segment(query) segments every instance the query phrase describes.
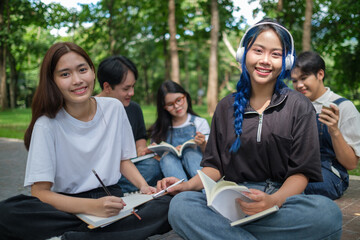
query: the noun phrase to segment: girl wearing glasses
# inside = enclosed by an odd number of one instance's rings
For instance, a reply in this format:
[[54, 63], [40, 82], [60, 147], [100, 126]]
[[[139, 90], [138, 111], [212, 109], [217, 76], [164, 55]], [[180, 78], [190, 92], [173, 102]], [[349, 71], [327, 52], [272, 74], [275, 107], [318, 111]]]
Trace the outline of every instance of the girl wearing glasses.
[[191, 98], [189, 94], [178, 84], [172, 81], [165, 81], [158, 90], [157, 97], [157, 121], [151, 126], [149, 130], [151, 141], [158, 144], [163, 140], [179, 149], [183, 143], [193, 138], [198, 146], [196, 149], [192, 148], [185, 148], [181, 158], [171, 153], [164, 153], [160, 160], [160, 167], [165, 177], [173, 176], [178, 178], [187, 180], [197, 174], [197, 170], [201, 169], [200, 164], [210, 130], [207, 120], [198, 116], [192, 109]]

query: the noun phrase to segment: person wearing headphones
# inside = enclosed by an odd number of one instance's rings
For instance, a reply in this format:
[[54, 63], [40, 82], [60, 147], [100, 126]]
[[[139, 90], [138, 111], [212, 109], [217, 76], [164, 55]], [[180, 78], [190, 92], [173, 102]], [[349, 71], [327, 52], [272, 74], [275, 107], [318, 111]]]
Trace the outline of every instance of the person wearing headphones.
[[[219, 102], [212, 120], [210, 135], [201, 164], [203, 172], [216, 182], [222, 178], [247, 186], [251, 192], [246, 195], [253, 201], [249, 203], [236, 198], [237, 203], [245, 214], [252, 215], [277, 205], [280, 209], [276, 212], [246, 225], [231, 227], [230, 221], [207, 206], [206, 196], [201, 190], [203, 186], [198, 174], [189, 180], [168, 189], [169, 194], [176, 194], [171, 202], [168, 217], [172, 228], [185, 239], [328, 239], [340, 239], [342, 228], [342, 215], [338, 206], [328, 198], [320, 195], [306, 195], [302, 194], [308, 182], [322, 181], [320, 155], [315, 112], [311, 103], [305, 96], [288, 88], [282, 80], [289, 78], [295, 59], [293, 39], [288, 30], [273, 20], [265, 19], [252, 26], [244, 35], [237, 53], [237, 59], [241, 64], [242, 72], [237, 85], [237, 92], [227, 96]], [[174, 176], [158, 181], [157, 190], [163, 189], [178, 181]]]
[[313, 182], [309, 183], [305, 190], [305, 194], [318, 194], [326, 196], [332, 199], [338, 199], [343, 195], [349, 184], [349, 176], [347, 170], [355, 169], [357, 167], [360, 154], [360, 115], [353, 103], [349, 100], [340, 96], [332, 91], [324, 85], [325, 71], [325, 62], [317, 52], [306, 51], [300, 54], [297, 59], [293, 71], [292, 69], [291, 77], [294, 89], [300, 92], [308, 98], [312, 103], [316, 111], [319, 136], [323, 182]]
[[[133, 95], [134, 97], [134, 87], [138, 76], [138, 72], [136, 66], [131, 60], [124, 56], [111, 56], [102, 61], [99, 65], [97, 73], [99, 83], [102, 91], [98, 96], [101, 97], [112, 97], [118, 99], [123, 104], [131, 126], [135, 141], [137, 156], [142, 156], [150, 152], [147, 148], [147, 142], [146, 129], [142, 111], [139, 105], [135, 102], [130, 100]], [[151, 186], [155, 186], [158, 180], [162, 179], [163, 175], [161, 171], [159, 161], [154, 158], [149, 158], [135, 163], [135, 165], [148, 184]], [[133, 192], [140, 190], [124, 177], [122, 176], [118, 183], [124, 193]]]

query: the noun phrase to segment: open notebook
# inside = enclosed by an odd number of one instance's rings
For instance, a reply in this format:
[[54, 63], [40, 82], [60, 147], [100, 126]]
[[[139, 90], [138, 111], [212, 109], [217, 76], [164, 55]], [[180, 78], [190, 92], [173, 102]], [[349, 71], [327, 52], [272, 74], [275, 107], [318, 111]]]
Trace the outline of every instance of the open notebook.
[[133, 211], [136, 207], [141, 205], [155, 198], [154, 197], [153, 195], [141, 194], [132, 194], [121, 198], [123, 199], [123, 200], [127, 205], [120, 211], [118, 215], [106, 218], [107, 217], [100, 217], [87, 214], [76, 214], [77, 218], [78, 217], [85, 222], [89, 224], [89, 228], [93, 228], [102, 227], [133, 214]]

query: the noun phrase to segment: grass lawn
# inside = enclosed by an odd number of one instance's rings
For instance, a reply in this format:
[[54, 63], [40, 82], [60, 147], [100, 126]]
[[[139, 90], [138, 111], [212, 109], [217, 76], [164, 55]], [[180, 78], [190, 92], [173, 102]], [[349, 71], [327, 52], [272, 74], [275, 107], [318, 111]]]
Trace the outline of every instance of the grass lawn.
[[[0, 111], [0, 137], [10, 138], [23, 139], [24, 134], [26, 130], [31, 119], [31, 109], [12, 109], [10, 110]], [[142, 106], [145, 122], [147, 129], [152, 124], [153, 124], [156, 118], [156, 106]], [[211, 121], [211, 117], [207, 113], [207, 106], [193, 106], [195, 112], [199, 114], [202, 117], [207, 119], [210, 125]], [[356, 169], [349, 171], [350, 174], [360, 176], [360, 165]]]
[[9, 109], [11, 110], [0, 111], [0, 137], [23, 139], [24, 135], [25, 132], [30, 122], [31, 118], [31, 109]]
[[[26, 130], [31, 119], [31, 109], [12, 109], [10, 110], [0, 111], [0, 137], [23, 139]], [[156, 106], [142, 106], [145, 122], [147, 128], [151, 126], [155, 122], [156, 116]], [[211, 117], [207, 113], [207, 106], [194, 106], [194, 110], [202, 117], [206, 118], [210, 125]]]

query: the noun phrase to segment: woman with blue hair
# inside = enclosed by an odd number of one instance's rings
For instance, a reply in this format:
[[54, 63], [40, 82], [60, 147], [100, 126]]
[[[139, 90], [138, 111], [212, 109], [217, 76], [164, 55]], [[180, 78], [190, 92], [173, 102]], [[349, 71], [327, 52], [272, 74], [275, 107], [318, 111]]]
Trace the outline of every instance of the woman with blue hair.
[[[298, 92], [291, 90], [283, 83], [283, 79], [289, 77], [294, 61], [294, 46], [292, 37], [286, 28], [271, 20], [263, 20], [252, 27], [245, 33], [237, 53], [237, 60], [241, 63], [242, 73], [237, 86], [237, 92], [226, 97], [219, 102], [212, 121], [209, 139], [202, 162], [203, 172], [216, 182], [223, 177], [227, 180], [246, 185], [251, 191], [246, 195], [254, 201], [246, 203], [240, 199], [236, 200], [243, 212], [248, 215], [253, 215], [276, 205], [280, 208], [277, 212], [242, 226], [231, 227], [228, 219], [210, 209], [207, 205], [206, 195], [199, 191], [204, 187], [198, 175], [187, 181], [167, 190], [173, 194], [179, 193], [170, 202], [169, 221], [175, 231], [185, 239], [330, 239], [340, 239], [342, 227], [342, 215], [337, 205], [328, 198], [317, 195], [304, 195], [303, 192], [309, 181], [322, 181], [319, 148], [315, 112], [310, 101]], [[158, 182], [158, 189], [163, 189], [178, 180], [174, 178], [166, 178]]]

